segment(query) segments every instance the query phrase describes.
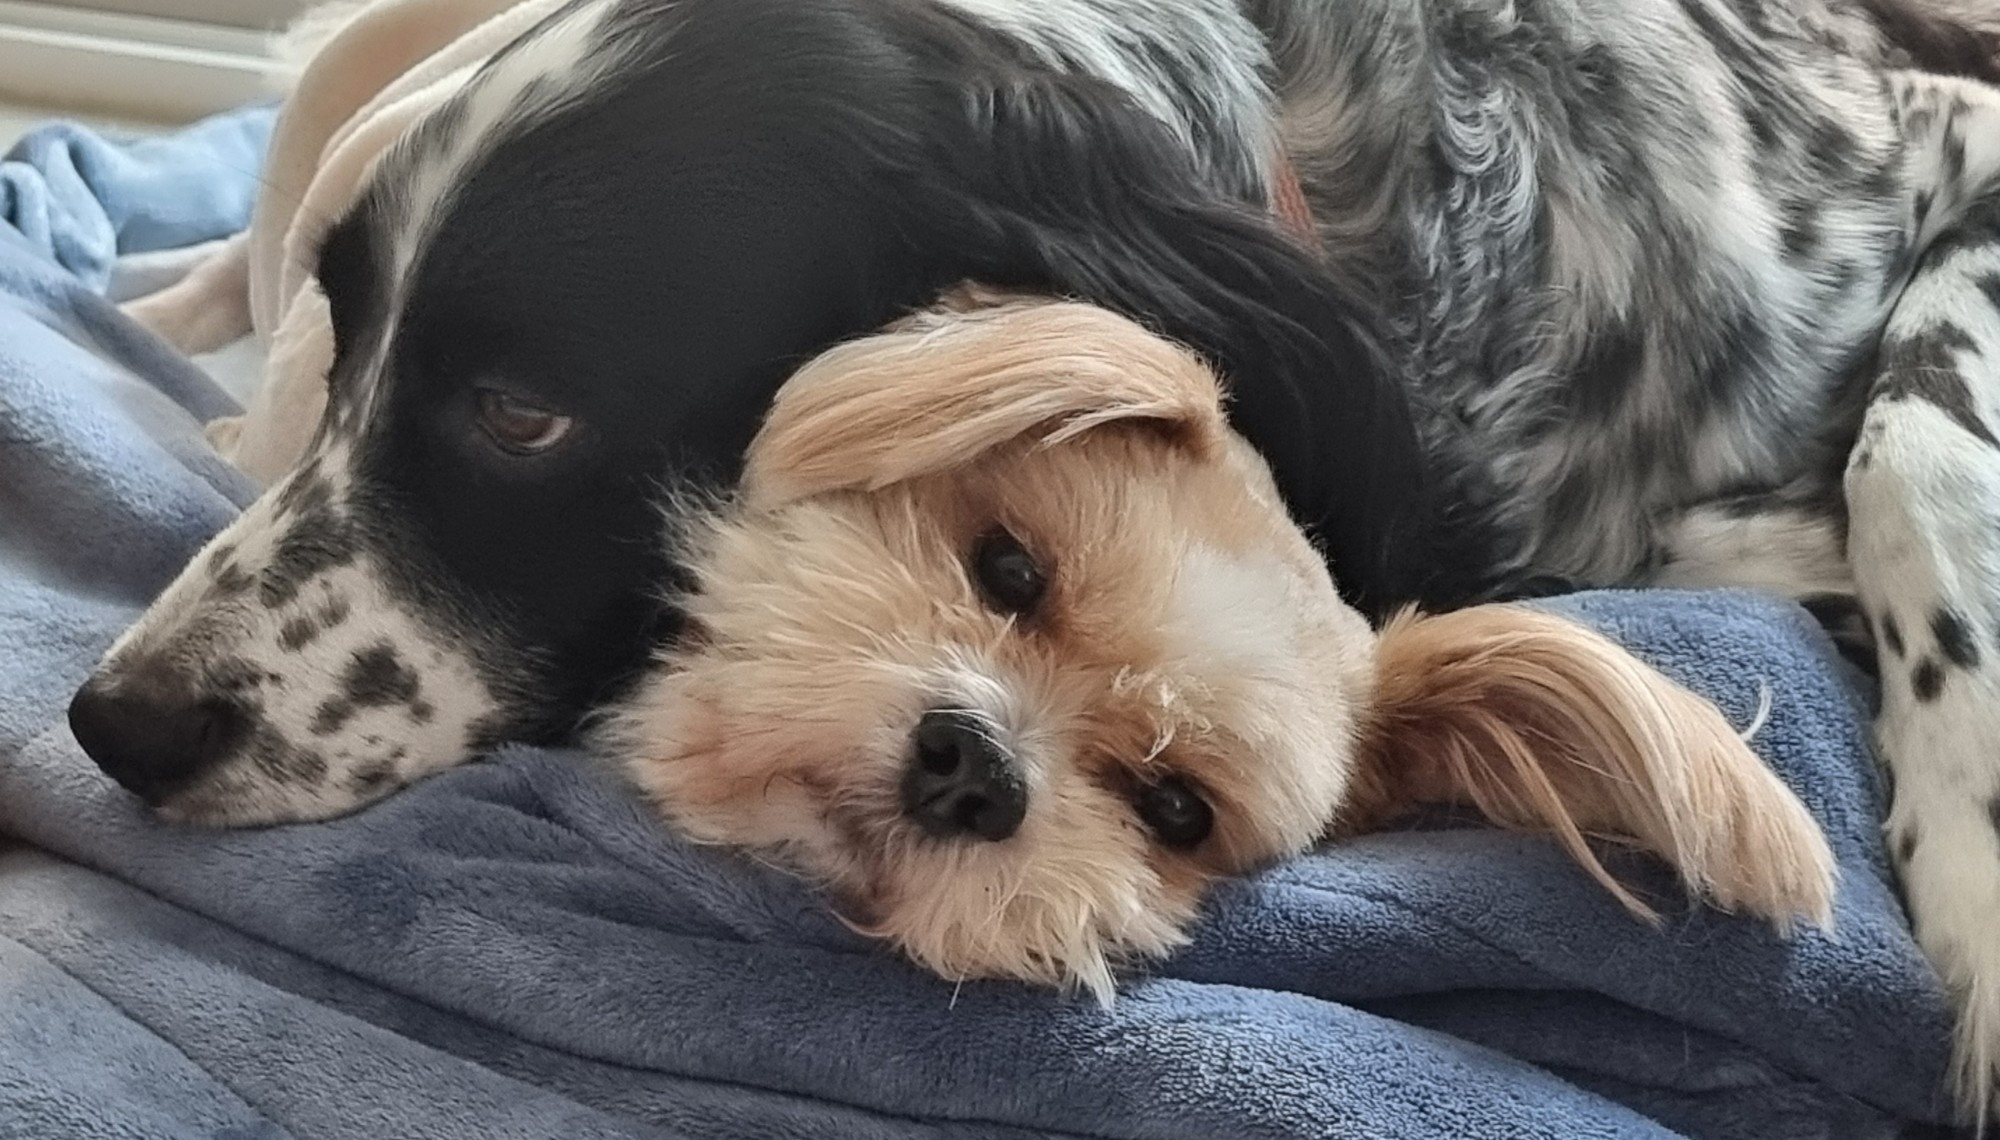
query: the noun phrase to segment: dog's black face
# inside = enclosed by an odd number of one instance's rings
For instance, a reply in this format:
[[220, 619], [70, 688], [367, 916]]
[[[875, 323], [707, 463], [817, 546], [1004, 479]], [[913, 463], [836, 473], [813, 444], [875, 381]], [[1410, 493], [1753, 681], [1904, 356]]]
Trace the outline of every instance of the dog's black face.
[[873, 329], [963, 278], [1077, 296], [1143, 318], [1220, 363], [1233, 382], [1234, 412], [1363, 603], [1393, 600], [1422, 505], [1416, 443], [1399, 390], [1382, 380], [1313, 258], [1279, 234], [1219, 171], [1107, 85], [1024, 68], [971, 24], [887, 0], [800, 4], [776, 0], [595, 0], [569, 7], [509, 51], [386, 157], [357, 206], [328, 231], [318, 265], [337, 345], [327, 413], [306, 461], [214, 542], [113, 650], [71, 708], [78, 740], [117, 779], [174, 817], [232, 823], [336, 815], [504, 739], [557, 739], [675, 628], [657, 600], [670, 578], [659, 513], [666, 489], [728, 483], [769, 399], [795, 364], [836, 341]]
[[[327, 236], [319, 266], [336, 336], [330, 436], [354, 439], [352, 470], [372, 525], [428, 583], [442, 584], [496, 627], [516, 732], [558, 732], [637, 659], [660, 617], [653, 602], [664, 572], [658, 503], [663, 486], [726, 483], [768, 397], [796, 361], [858, 329], [874, 328], [919, 290], [883, 286], [883, 274], [908, 262], [876, 202], [831, 184], [797, 180], [794, 163], [811, 169], [809, 125], [779, 151], [732, 139], [726, 121], [670, 118], [639, 138], [629, 124], [648, 119], [646, 91], [638, 87], [605, 91], [594, 104], [493, 142], [477, 166], [453, 187], [408, 271], [398, 277], [397, 249], [408, 242], [411, 210], [374, 191]], [[551, 194], [536, 185], [552, 169], [579, 175]]]

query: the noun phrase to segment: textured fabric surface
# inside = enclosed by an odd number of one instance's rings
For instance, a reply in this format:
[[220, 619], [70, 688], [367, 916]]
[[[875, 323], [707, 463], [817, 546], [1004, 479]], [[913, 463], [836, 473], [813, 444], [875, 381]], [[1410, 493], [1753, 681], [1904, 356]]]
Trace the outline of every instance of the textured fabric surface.
[[1844, 874], [1834, 933], [1781, 941], [1756, 924], [1687, 907], [1661, 869], [1633, 856], [1612, 859], [1668, 916], [1658, 931], [1633, 921], [1546, 840], [1446, 822], [1343, 844], [1222, 889], [1189, 950], [1128, 986], [1113, 1008], [1002, 983], [953, 986], [925, 976], [841, 929], [802, 885], [723, 852], [684, 847], [662, 832], [618, 782], [578, 755], [519, 749], [439, 777], [345, 821], [244, 832], [187, 831], [151, 822], [80, 755], [62, 722], [67, 695], [119, 630], [246, 498], [248, 485], [204, 446], [198, 424], [234, 406], [202, 373], [127, 322], [94, 292], [121, 233], [150, 245], [205, 241], [244, 224], [250, 164], [202, 162], [260, 130], [261, 111], [132, 148], [64, 132], [24, 141], [3, 182], [47, 192], [13, 198], [0, 237], [0, 835], [20, 842], [0, 857], [0, 1137], [1088, 1136], [1093, 1137], [1878, 1137], [1939, 1111], [1947, 1025], [1943, 994], [1912, 943], [1885, 870], [1864, 707], [1802, 611], [1745, 594], [1602, 593], [1555, 603], [1602, 626], [1748, 724], [1766, 690], [1773, 709], [1755, 744], [1826, 825]]
[[261, 108], [252, 112], [217, 116], [176, 136], [113, 141], [81, 125], [57, 122], [27, 133], [0, 160], [0, 219], [85, 284], [102, 288], [117, 256], [196, 244], [228, 235], [247, 224], [275, 112]]

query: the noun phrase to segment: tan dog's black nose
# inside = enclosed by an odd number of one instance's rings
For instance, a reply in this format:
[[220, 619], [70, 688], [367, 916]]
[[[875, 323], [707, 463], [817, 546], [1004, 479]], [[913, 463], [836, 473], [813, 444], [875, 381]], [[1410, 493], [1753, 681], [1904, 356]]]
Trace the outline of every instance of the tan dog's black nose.
[[913, 735], [912, 753], [901, 787], [904, 813], [930, 834], [939, 838], [974, 837], [989, 841], [1003, 841], [1015, 834], [1025, 816], [1029, 794], [1013, 752], [998, 738], [996, 727], [979, 715], [959, 710], [938, 710], [925, 714]]
[[187, 698], [171, 687], [142, 676], [124, 678], [113, 684], [101, 675], [92, 677], [75, 695], [68, 709], [69, 724], [78, 743], [109, 777], [150, 804], [156, 804], [199, 774], [231, 747], [242, 725], [242, 715], [227, 703]]

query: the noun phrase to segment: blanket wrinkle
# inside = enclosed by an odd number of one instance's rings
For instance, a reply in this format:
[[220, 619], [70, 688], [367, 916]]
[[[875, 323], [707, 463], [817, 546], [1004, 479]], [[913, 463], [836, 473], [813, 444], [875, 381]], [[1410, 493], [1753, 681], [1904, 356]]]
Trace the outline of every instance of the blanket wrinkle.
[[215, 117], [170, 138], [114, 141], [76, 123], [56, 122], [27, 133], [0, 158], [0, 221], [87, 286], [102, 289], [117, 255], [190, 245], [231, 234], [248, 223], [272, 119], [270, 110]]

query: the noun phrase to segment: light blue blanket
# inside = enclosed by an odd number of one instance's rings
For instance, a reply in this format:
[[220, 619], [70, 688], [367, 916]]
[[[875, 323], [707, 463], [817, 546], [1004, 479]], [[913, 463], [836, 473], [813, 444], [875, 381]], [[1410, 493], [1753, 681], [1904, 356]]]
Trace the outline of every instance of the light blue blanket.
[[1885, 870], [1863, 710], [1819, 633], [1798, 609], [1745, 595], [1599, 594], [1564, 601], [1747, 722], [1766, 684], [1776, 703], [1757, 744], [1828, 828], [1844, 872], [1835, 934], [1782, 943], [1758, 925], [1686, 908], [1662, 871], [1633, 856], [1613, 860], [1669, 913], [1663, 931], [1637, 924], [1544, 839], [1449, 826], [1362, 838], [1223, 889], [1190, 950], [1129, 986], [1112, 1009], [1011, 985], [938, 983], [844, 931], [801, 885], [729, 855], [676, 844], [618, 784], [580, 756], [520, 749], [448, 774], [346, 821], [227, 834], [152, 823], [83, 759], [62, 724], [66, 696], [117, 632], [245, 497], [245, 485], [201, 445], [196, 422], [230, 407], [200, 372], [121, 319], [95, 292], [115, 251], [203, 240], [242, 225], [268, 114], [258, 111], [143, 146], [115, 146], [74, 131], [31, 138], [0, 176], [0, 529], [0, 838], [0, 954], [0, 1137], [729, 1137], [1545, 1137], [1884, 1138], [1937, 1113], [1948, 1023], [1939, 986], [1913, 946]]

